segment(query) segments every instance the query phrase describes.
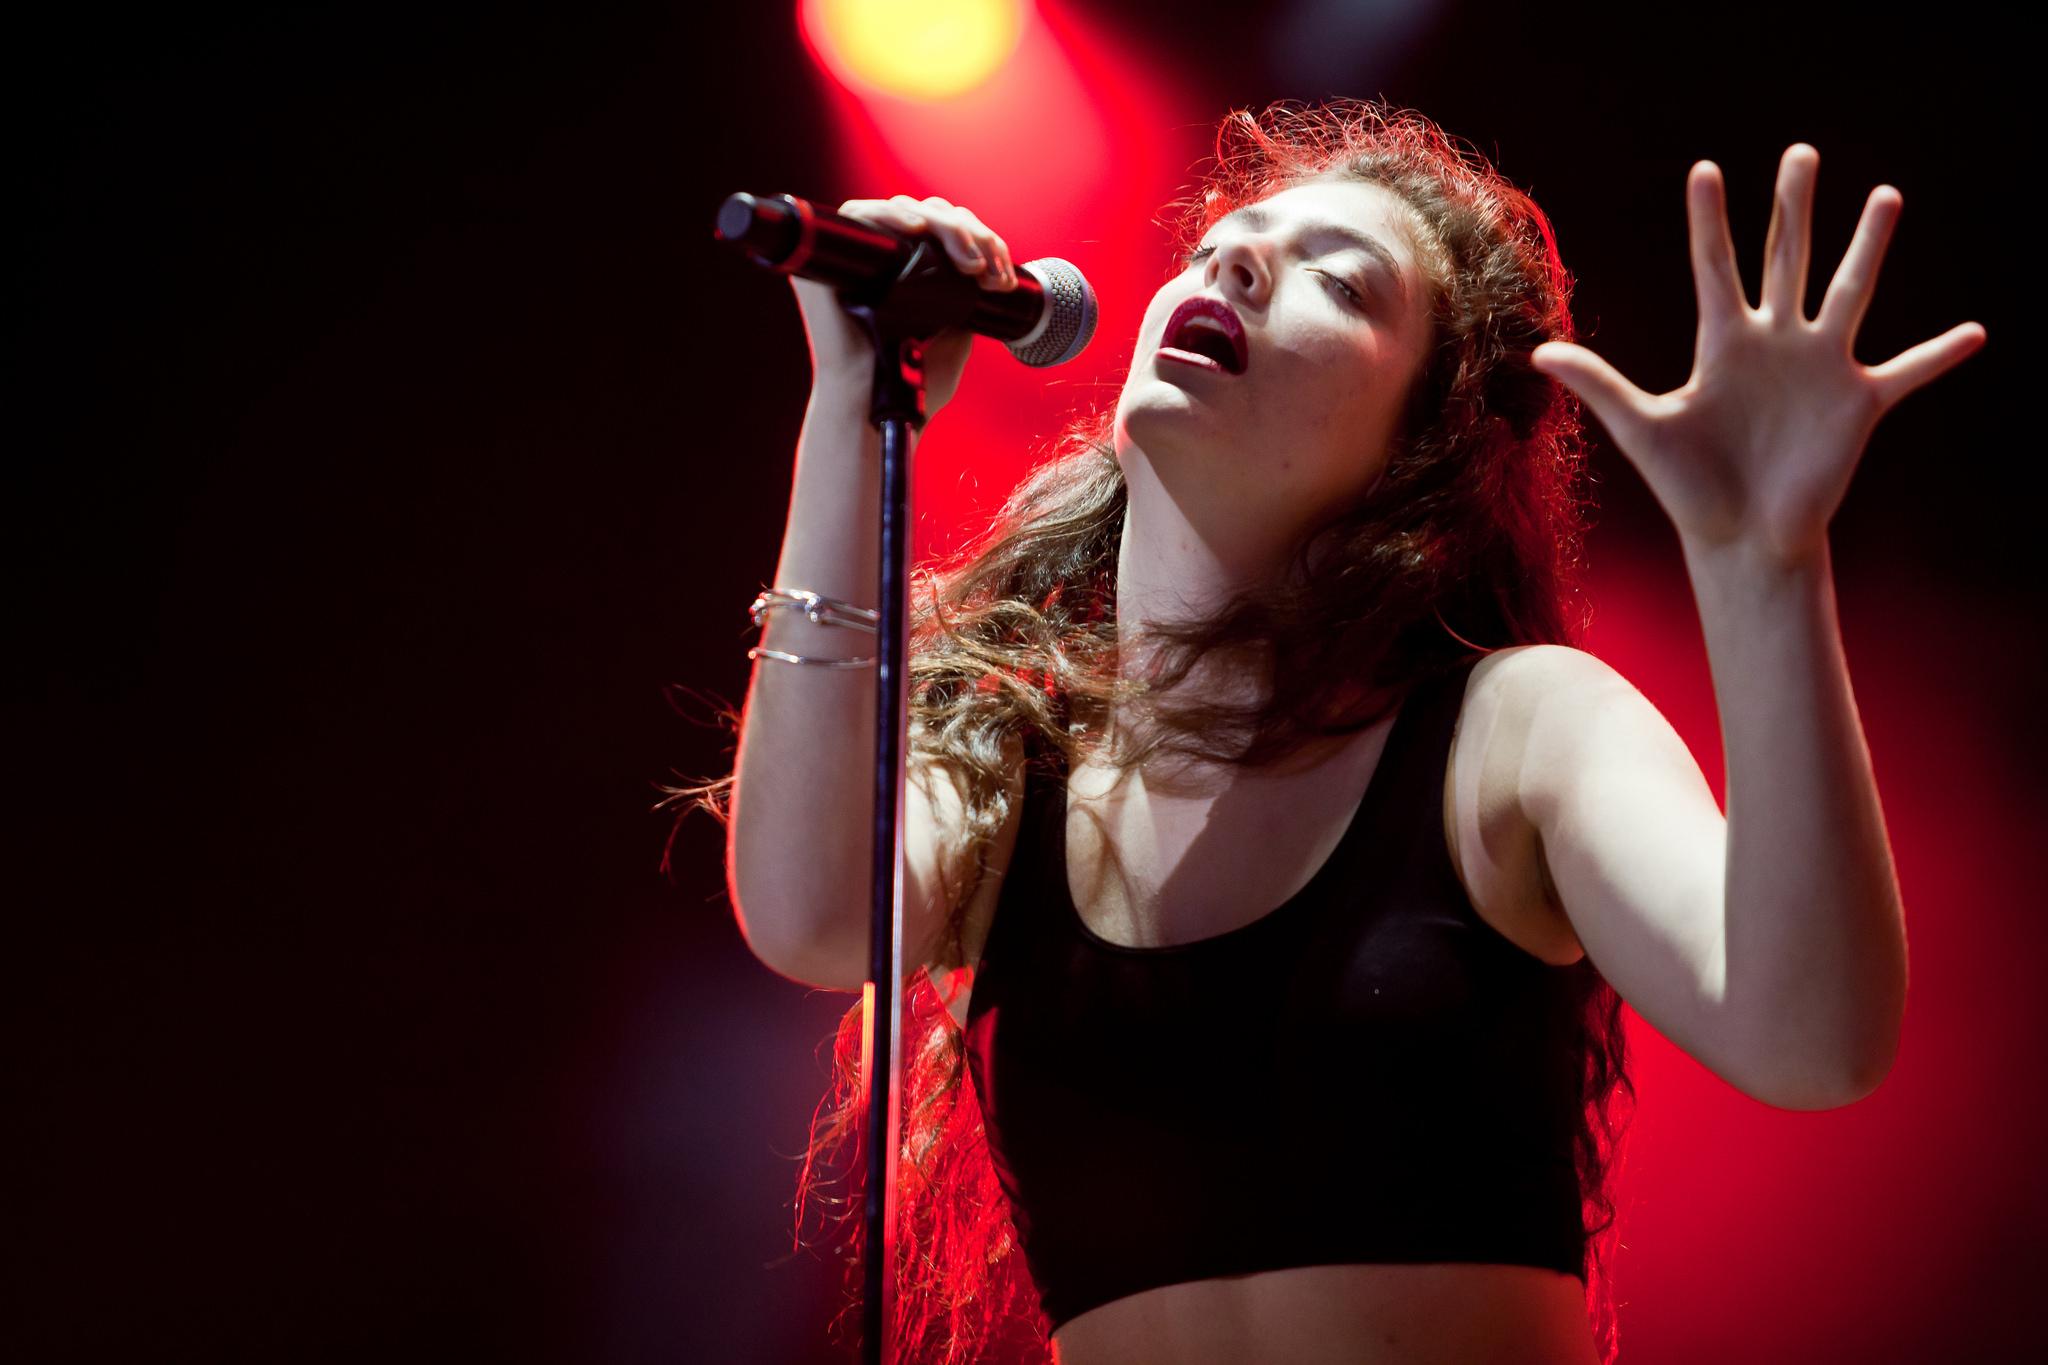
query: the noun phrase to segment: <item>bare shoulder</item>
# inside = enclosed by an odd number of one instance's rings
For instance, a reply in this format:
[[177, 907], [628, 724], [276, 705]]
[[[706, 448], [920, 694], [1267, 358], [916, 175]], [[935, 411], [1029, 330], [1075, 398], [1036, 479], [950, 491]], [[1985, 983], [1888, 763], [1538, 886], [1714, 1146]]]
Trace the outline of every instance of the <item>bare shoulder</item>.
[[1505, 661], [1519, 680], [1517, 685], [1540, 689], [1604, 679], [1618, 679], [1622, 676], [1609, 664], [1597, 655], [1571, 645], [1552, 643], [1538, 643], [1499, 650], [1481, 664]]
[[966, 908], [958, 951], [947, 934], [939, 933], [924, 962], [933, 986], [957, 1023], [964, 1027], [974, 972], [990, 929], [1001, 889], [1021, 831], [1025, 792], [1025, 753], [1021, 738], [1013, 733], [1004, 740], [1007, 812], [1003, 823], [978, 851], [970, 847], [964, 819], [964, 806], [955, 783], [942, 784], [953, 789], [950, 800], [941, 799], [939, 838], [948, 843], [948, 852], [964, 870], [978, 854], [982, 871]]
[[1461, 702], [1445, 777], [1444, 814], [1446, 840], [1454, 866], [1476, 910], [1514, 943], [1551, 965], [1568, 965], [1584, 955], [1546, 865], [1539, 831], [1522, 804], [1518, 774], [1527, 760], [1531, 722], [1545, 697], [1582, 685], [1589, 670], [1608, 668], [1593, 656], [1566, 645], [1532, 644], [1494, 650], [1474, 664]]
[[1564, 644], [1540, 643], [1494, 650], [1474, 666], [1466, 698], [1466, 715], [1477, 709], [1499, 714], [1504, 720], [1520, 725], [1523, 733], [1533, 712], [1541, 706], [1563, 704], [1575, 709], [1597, 700], [1606, 690], [1617, 687], [1634, 691], [1633, 685], [1607, 662], [1584, 650]]

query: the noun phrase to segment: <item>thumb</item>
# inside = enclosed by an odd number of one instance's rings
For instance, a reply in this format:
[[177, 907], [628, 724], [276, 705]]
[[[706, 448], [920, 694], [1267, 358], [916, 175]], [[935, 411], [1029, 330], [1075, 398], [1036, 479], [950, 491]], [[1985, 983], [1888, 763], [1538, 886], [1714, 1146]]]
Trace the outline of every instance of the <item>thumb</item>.
[[1530, 354], [1531, 367], [1561, 383], [1576, 393], [1618, 442], [1626, 442], [1633, 434], [1637, 392], [1634, 386], [1597, 354], [1574, 343], [1549, 341], [1536, 346]]

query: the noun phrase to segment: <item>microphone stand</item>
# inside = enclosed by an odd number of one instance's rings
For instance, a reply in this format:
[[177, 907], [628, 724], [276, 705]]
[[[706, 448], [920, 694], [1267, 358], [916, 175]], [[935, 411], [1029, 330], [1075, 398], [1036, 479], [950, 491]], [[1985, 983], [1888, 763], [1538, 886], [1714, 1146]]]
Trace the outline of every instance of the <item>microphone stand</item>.
[[900, 1114], [903, 848], [901, 835], [908, 719], [908, 568], [911, 525], [909, 498], [915, 433], [925, 426], [925, 347], [941, 330], [965, 323], [970, 308], [957, 290], [937, 287], [948, 267], [936, 243], [921, 239], [899, 275], [870, 297], [842, 290], [841, 307], [867, 331], [876, 355], [869, 419], [881, 434], [882, 472], [877, 647], [878, 677], [872, 837], [870, 962], [862, 1056], [863, 1087], [867, 1101], [866, 1176], [862, 1234], [864, 1259], [862, 1358], [866, 1365], [881, 1365], [892, 1305], [896, 1210], [896, 1158], [900, 1142]]
[[[891, 1311], [896, 1199], [895, 1160], [900, 1144], [902, 941], [904, 750], [908, 727], [908, 628], [909, 494], [915, 433], [924, 428], [925, 346], [943, 331], [970, 327], [991, 299], [980, 287], [966, 287], [936, 240], [924, 234], [911, 239], [893, 276], [870, 265], [893, 239], [868, 227], [837, 220], [831, 233], [816, 232], [817, 209], [788, 195], [760, 197], [732, 194], [720, 208], [717, 236], [746, 250], [758, 265], [834, 283], [841, 308], [868, 334], [876, 359], [868, 421], [881, 433], [882, 475], [877, 641], [878, 687], [873, 793], [870, 966], [864, 989], [867, 1025], [862, 1045], [862, 1086], [867, 1108], [862, 1360], [880, 1365]], [[1057, 257], [1026, 263], [1044, 307], [1028, 320], [1013, 307], [1011, 353], [1034, 367], [1062, 363], [1084, 348], [1096, 328], [1095, 296], [1080, 272]], [[983, 326], [988, 335], [1006, 335], [1003, 326]]]

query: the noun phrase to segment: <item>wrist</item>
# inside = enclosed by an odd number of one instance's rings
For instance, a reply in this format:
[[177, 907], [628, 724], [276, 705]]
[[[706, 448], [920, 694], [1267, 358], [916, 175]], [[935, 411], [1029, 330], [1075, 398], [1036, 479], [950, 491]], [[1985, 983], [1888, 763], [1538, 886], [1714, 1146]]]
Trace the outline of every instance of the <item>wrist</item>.
[[1710, 541], [1684, 536], [1679, 537], [1682, 556], [1690, 571], [1761, 578], [1798, 579], [1831, 575], [1831, 552], [1824, 533], [1805, 546], [1790, 550], [1767, 545], [1752, 539]]
[[[812, 409], [837, 417], [850, 417], [870, 426], [869, 416], [873, 400], [873, 377], [868, 371], [862, 371], [856, 375], [825, 373], [814, 374], [809, 401]], [[946, 405], [945, 401], [934, 402], [927, 390], [923, 407], [925, 423], [929, 423]]]

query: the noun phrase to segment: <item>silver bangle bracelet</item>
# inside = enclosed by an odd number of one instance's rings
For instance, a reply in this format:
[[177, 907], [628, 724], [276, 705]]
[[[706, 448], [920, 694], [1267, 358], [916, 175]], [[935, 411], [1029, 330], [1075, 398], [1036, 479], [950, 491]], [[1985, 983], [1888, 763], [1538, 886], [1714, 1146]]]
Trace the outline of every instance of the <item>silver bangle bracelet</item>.
[[777, 608], [799, 607], [813, 624], [838, 625], [873, 633], [878, 633], [879, 612], [805, 589], [770, 589], [762, 591], [750, 605], [749, 611], [755, 625], [762, 626], [768, 612]]
[[802, 656], [758, 646], [747, 651], [749, 660], [764, 658], [793, 663], [839, 668], [860, 667], [875, 664], [877, 659], [873, 656], [845, 659], [829, 659], [811, 656]]

